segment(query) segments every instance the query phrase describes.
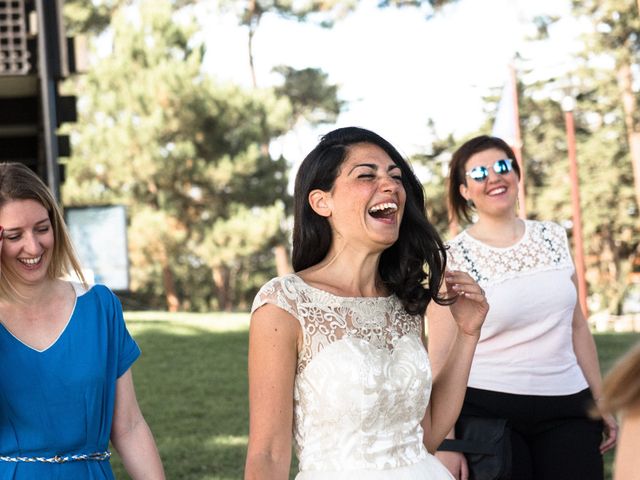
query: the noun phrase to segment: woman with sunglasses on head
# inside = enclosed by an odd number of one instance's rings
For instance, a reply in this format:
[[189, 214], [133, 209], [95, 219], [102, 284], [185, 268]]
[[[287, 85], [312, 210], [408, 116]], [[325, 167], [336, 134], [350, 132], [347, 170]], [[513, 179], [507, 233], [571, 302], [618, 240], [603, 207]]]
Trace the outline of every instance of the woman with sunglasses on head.
[[[16, 480], [114, 480], [108, 447], [111, 440], [132, 480], [164, 480], [163, 467], [151, 432], [138, 406], [130, 367], [140, 355], [140, 350], [127, 331], [119, 300], [106, 286], [86, 284], [61, 213], [54, 198], [43, 181], [24, 164], [0, 162], [0, 478]], [[69, 275], [76, 275], [80, 281], [67, 281]]]
[[[562, 227], [552, 222], [522, 220], [516, 215], [520, 171], [513, 151], [502, 139], [480, 135], [466, 142], [454, 153], [450, 164], [449, 199], [454, 218], [465, 220], [472, 224], [448, 243], [451, 268], [468, 272], [485, 289], [490, 308], [474, 357], [458, 430], [466, 419], [478, 417], [507, 420], [510, 426], [511, 474], [504, 478], [540, 480], [601, 480], [603, 476], [602, 454], [615, 444], [617, 427], [611, 415], [604, 416], [604, 423], [589, 416], [594, 400], [600, 398], [602, 382], [595, 343], [578, 302], [575, 273], [566, 233]], [[434, 372], [441, 371], [448, 354], [448, 345], [455, 334], [455, 324], [446, 310], [432, 303], [428, 310], [428, 341]], [[445, 442], [437, 454], [457, 479], [469, 479], [468, 464], [463, 454], [448, 448], [456, 442]], [[453, 430], [447, 438], [456, 437]]]
[[[389, 142], [367, 129], [349, 127], [328, 132], [302, 162], [296, 177], [294, 199], [293, 266], [296, 273], [273, 279], [260, 290], [253, 304], [249, 344], [249, 389], [250, 421], [245, 480], [288, 480], [293, 441], [299, 462], [298, 480], [446, 480], [452, 477], [432, 454], [454, 424], [463, 400], [472, 355], [488, 308], [481, 289], [467, 273], [448, 271], [445, 280], [446, 254], [440, 238], [426, 218], [423, 189], [407, 162]], [[424, 341], [424, 311], [431, 300], [446, 305], [457, 325], [446, 367], [433, 382]], [[447, 294], [439, 293], [443, 284]]]

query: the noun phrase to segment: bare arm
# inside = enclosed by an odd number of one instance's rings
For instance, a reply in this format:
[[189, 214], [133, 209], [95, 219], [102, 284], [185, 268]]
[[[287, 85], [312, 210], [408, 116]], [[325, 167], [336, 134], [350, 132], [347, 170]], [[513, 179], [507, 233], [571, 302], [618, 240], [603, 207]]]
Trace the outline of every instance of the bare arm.
[[294, 317], [274, 305], [267, 304], [256, 310], [252, 316], [250, 328], [248, 368], [249, 372], [249, 401], [250, 417], [249, 440], [245, 470], [245, 480], [275, 480], [288, 478], [291, 460], [292, 429], [293, 421], [293, 390], [296, 368], [298, 339], [301, 335], [299, 323]]
[[[471, 363], [480, 334], [480, 330], [489, 308], [481, 288], [468, 274], [461, 272], [448, 272], [446, 279], [447, 294], [452, 295], [459, 294], [456, 302], [448, 308], [451, 316], [455, 321], [453, 328], [443, 324], [436, 327], [436, 339], [432, 337], [433, 332], [429, 329], [429, 345], [437, 345], [434, 360], [434, 377], [431, 400], [423, 424], [425, 431], [425, 445], [430, 452], [434, 452], [453, 427], [461, 409], [465, 394]], [[428, 310], [428, 316], [434, 314], [434, 309]], [[443, 331], [437, 331], [441, 326]], [[436, 310], [435, 317], [439, 316]], [[433, 323], [430, 319], [430, 328]]]
[[617, 448], [614, 469], [614, 480], [631, 480], [636, 479], [640, 470], [640, 455], [638, 455], [638, 450], [640, 446], [640, 411], [636, 411], [632, 413], [628, 412], [623, 418], [619, 444]]
[[[428, 343], [427, 347], [434, 377], [438, 376], [442, 370], [448, 358], [458, 331], [456, 323], [448, 307], [431, 302], [428, 307], [427, 312], [428, 336]], [[468, 479], [468, 468], [466, 460], [463, 454], [459, 452], [439, 451], [434, 454], [451, 473], [456, 480]], [[455, 435], [453, 427], [445, 437], [449, 439], [454, 439]]]
[[[573, 315], [572, 328], [572, 336], [573, 348], [579, 365], [586, 379], [592, 394], [597, 403], [601, 396], [602, 390], [602, 380], [601, 373], [595, 341], [582, 311], [578, 301], [576, 304]], [[612, 448], [615, 444], [617, 437], [617, 426], [614, 417], [608, 413], [603, 416], [605, 433], [605, 437], [600, 447], [601, 452], [603, 453]], [[575, 274], [572, 279], [575, 285], [576, 283]]]
[[152, 434], [140, 410], [136, 397], [131, 371], [129, 370], [117, 380], [114, 413], [111, 434], [111, 441], [119, 454], [127, 471], [133, 480], [164, 480], [165, 476], [159, 454]]

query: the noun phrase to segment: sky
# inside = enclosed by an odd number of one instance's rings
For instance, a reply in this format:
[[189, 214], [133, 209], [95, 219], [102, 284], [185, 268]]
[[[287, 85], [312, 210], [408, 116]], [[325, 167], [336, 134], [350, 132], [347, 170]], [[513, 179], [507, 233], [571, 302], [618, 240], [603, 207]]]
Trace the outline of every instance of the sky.
[[[349, 104], [336, 124], [315, 129], [301, 128], [282, 139], [273, 147], [295, 162], [303, 157], [316, 144], [320, 134], [339, 126], [356, 125], [372, 129], [390, 141], [406, 156], [428, 149], [431, 137], [427, 121], [432, 118], [438, 135], [454, 134], [461, 136], [476, 130], [484, 121], [482, 96], [499, 90], [508, 78], [508, 67], [517, 51], [524, 59], [515, 64], [518, 70], [534, 70], [529, 75], [545, 76], [567, 64], [571, 53], [579, 49], [578, 26], [569, 14], [570, 6], [568, 0], [459, 0], [427, 20], [424, 12], [414, 8], [377, 9], [375, 0], [363, 0], [357, 10], [328, 29], [281, 19], [272, 14], [264, 16], [254, 40], [255, 62], [259, 86], [269, 86], [280, 79], [270, 71], [279, 63], [299, 68], [320, 68], [329, 74], [329, 81], [339, 85], [339, 97]], [[206, 18], [206, 69], [217, 78], [250, 86], [251, 80], [248, 64], [247, 30], [237, 25], [235, 16], [210, 13]], [[540, 14], [561, 15], [564, 19], [550, 30], [552, 41], [542, 45], [527, 44], [524, 39], [533, 33], [531, 18]]]

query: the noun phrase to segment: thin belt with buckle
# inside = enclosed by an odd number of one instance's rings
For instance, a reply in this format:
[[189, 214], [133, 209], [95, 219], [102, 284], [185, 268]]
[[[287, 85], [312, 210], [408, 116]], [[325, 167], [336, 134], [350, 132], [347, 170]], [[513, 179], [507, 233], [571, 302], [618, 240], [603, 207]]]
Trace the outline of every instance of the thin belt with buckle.
[[107, 450], [108, 451], [87, 454], [67, 455], [58, 455], [51, 457], [36, 457], [14, 456], [0, 456], [0, 461], [11, 462], [25, 462], [30, 463], [34, 462], [53, 463], [64, 463], [78, 461], [102, 461], [107, 460], [111, 457], [111, 452]]

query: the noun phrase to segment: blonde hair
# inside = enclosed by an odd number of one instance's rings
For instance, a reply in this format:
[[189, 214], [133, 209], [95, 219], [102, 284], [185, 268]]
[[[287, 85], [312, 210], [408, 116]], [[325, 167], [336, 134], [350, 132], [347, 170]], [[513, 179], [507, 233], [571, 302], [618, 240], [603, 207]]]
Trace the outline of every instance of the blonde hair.
[[[8, 163], [0, 163], [0, 210], [8, 202], [18, 200], [32, 200], [38, 202], [47, 210], [54, 237], [54, 245], [50, 262], [47, 272], [47, 276], [52, 279], [59, 278], [74, 273], [86, 287], [87, 283], [81, 270], [80, 263], [75, 252], [61, 211], [49, 189], [39, 177], [25, 165], [20, 163], [6, 162]], [[0, 298], [5, 299], [17, 300], [20, 296], [15, 288], [12, 275], [4, 269], [0, 278]]]
[[616, 363], [605, 377], [603, 387], [603, 395], [600, 406], [604, 411], [611, 412], [617, 412], [640, 411], [640, 343], [638, 343], [621, 358]]

